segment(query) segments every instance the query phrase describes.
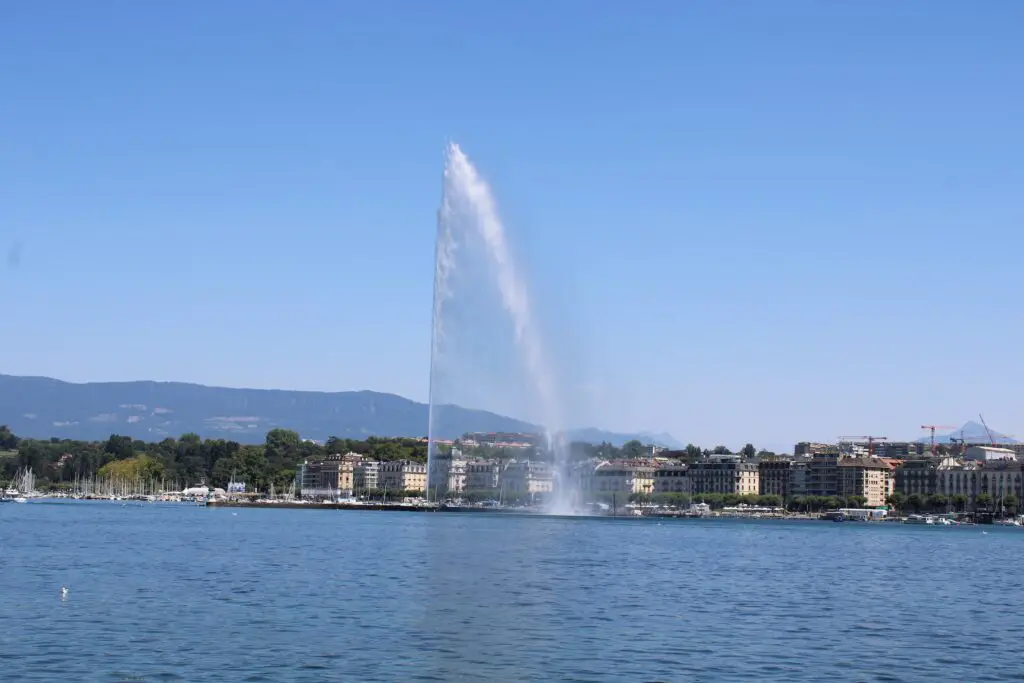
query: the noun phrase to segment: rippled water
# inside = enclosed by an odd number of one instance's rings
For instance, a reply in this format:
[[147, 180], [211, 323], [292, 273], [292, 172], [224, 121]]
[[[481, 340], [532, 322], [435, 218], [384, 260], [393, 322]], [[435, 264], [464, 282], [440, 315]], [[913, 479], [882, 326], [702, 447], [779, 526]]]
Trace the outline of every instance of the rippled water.
[[[603, 520], [309, 510], [213, 509], [180, 506], [97, 504], [0, 505], [0, 679], [7, 681], [886, 681], [1000, 681], [1024, 679], [1024, 660], [1015, 651], [1024, 630], [1024, 594], [1019, 563], [1024, 551], [1024, 530], [782, 522]], [[71, 588], [67, 601], [59, 599], [62, 583]]]

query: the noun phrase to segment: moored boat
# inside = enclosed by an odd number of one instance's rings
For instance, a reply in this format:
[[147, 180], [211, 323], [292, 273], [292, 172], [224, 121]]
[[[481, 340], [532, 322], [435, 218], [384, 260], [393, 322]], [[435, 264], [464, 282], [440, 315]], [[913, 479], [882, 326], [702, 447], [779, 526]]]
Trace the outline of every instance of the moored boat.
[[922, 524], [931, 525], [935, 524], [934, 518], [929, 516], [916, 514], [911, 514], [904, 519], [902, 523], [909, 524]]

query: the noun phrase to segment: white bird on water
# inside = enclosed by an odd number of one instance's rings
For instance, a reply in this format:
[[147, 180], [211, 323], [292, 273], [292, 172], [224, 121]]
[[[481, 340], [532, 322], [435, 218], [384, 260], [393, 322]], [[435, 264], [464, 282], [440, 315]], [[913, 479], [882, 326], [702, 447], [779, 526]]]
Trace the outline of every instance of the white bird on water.
[[61, 598], [62, 600], [66, 600], [68, 596], [69, 592], [69, 588], [66, 586], [62, 585], [60, 590], [61, 594]]

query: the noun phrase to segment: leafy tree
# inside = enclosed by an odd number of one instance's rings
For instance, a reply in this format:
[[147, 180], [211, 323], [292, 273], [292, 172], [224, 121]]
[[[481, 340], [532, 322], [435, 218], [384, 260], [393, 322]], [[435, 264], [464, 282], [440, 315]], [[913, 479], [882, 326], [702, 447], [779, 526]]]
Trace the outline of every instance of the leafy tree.
[[130, 481], [151, 481], [160, 479], [163, 474], [163, 466], [161, 462], [150, 456], [143, 454], [132, 458], [111, 461], [105, 465], [97, 472], [98, 476], [117, 480]]
[[204, 453], [204, 445], [200, 437], [192, 432], [182, 436], [177, 442], [175, 456], [176, 465], [175, 470], [177, 475], [185, 480], [185, 485], [194, 485], [206, 480], [209, 474], [206, 466], [207, 462]]
[[906, 497], [903, 493], [895, 492], [887, 497], [886, 503], [894, 509], [898, 511], [902, 510], [906, 505]]
[[326, 454], [344, 454], [349, 451], [348, 440], [333, 436], [332, 436], [327, 439], [324, 446], [324, 450]]
[[992, 498], [991, 494], [983, 492], [978, 494], [975, 498], [975, 510], [991, 510]]
[[920, 512], [926, 507], [926, 499], [920, 494], [914, 493], [907, 496], [905, 506], [909, 509], [915, 512]]
[[11, 431], [7, 425], [0, 425], [0, 451], [8, 451], [17, 449], [18, 445], [18, 439]]
[[701, 449], [693, 444], [687, 444], [684, 450], [684, 455], [692, 461], [699, 459], [702, 455]]
[[130, 437], [112, 434], [107, 441], [104, 451], [115, 459], [123, 459], [133, 457], [135, 453], [133, 443], [133, 439]]
[[726, 446], [722, 445], [718, 445], [712, 450], [712, 454], [719, 455], [728, 455], [732, 453]]
[[301, 462], [307, 460], [315, 460], [320, 459], [328, 454], [322, 446], [310, 440], [300, 441], [297, 448], [290, 456], [286, 457], [286, 463], [290, 463]]
[[251, 488], [267, 489], [269, 484], [268, 476], [269, 464], [264, 449], [257, 446], [242, 446], [238, 452], [233, 458], [233, 464], [239, 480], [245, 482]]
[[299, 449], [301, 439], [298, 433], [294, 431], [280, 428], [269, 430], [266, 436], [265, 443], [265, 451], [266, 459], [271, 468], [276, 469], [283, 467], [290, 461], [294, 461]]
[[239, 481], [243, 481], [242, 477], [237, 475], [237, 460], [235, 455], [231, 457], [218, 459], [212, 469], [211, 474], [211, 483], [215, 486], [223, 488], [234, 478]]
[[622, 457], [626, 459], [639, 459], [644, 458], [647, 454], [647, 450], [641, 442], [637, 440], [631, 440], [624, 443], [621, 450], [622, 452]]
[[967, 506], [969, 502], [969, 498], [967, 495], [960, 493], [962, 494], [956, 494], [952, 496], [952, 503], [955, 510], [962, 512], [966, 511]]
[[1019, 505], [1019, 499], [1016, 495], [1012, 494], [1008, 494], [1003, 498], [1002, 503], [1005, 508], [1010, 511], [1014, 512], [1018, 509]]
[[201, 450], [201, 452], [204, 463], [204, 467], [207, 472], [212, 472], [220, 461], [230, 461], [233, 456], [238, 452], [241, 446], [238, 442], [219, 439], [205, 441]]
[[381, 441], [372, 445], [370, 455], [373, 459], [381, 461], [395, 461], [404, 459], [406, 452], [400, 445], [393, 441]]
[[751, 443], [747, 443], [741, 450], [740, 453], [744, 459], [750, 460], [754, 458], [757, 453], [757, 449]]

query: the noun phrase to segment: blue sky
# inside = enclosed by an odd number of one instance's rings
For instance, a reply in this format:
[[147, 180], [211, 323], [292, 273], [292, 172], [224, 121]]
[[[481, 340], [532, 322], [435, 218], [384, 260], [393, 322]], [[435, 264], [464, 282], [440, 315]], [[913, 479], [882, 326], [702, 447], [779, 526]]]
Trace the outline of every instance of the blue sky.
[[916, 438], [922, 423], [958, 424], [982, 412], [995, 429], [1023, 435], [1019, 254], [1024, 243], [1024, 97], [1018, 84], [1024, 69], [1024, 6], [1016, 2], [619, 2], [605, 1], [285, 3], [249, 0], [161, 4], [123, 1], [22, 3], [0, 9], [0, 248], [12, 255], [0, 271], [5, 330], [0, 339], [0, 371], [74, 380], [170, 379], [236, 386], [334, 390], [368, 388], [427, 398], [433, 243], [444, 142], [457, 139], [492, 184], [511, 237], [526, 259], [554, 358], [574, 365], [572, 420], [608, 428], [668, 430], [686, 442], [773, 445], [854, 433]]

